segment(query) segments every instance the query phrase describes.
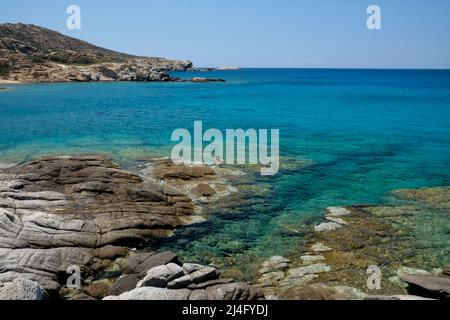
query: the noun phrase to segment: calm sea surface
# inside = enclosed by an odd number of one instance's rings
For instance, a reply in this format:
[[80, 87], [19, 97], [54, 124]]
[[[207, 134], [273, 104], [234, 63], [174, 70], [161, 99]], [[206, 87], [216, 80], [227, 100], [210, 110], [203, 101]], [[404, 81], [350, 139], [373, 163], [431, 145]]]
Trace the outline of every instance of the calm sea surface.
[[202, 120], [204, 128], [257, 128], [280, 128], [281, 171], [274, 177], [254, 177], [254, 195], [243, 204], [216, 211], [208, 222], [180, 230], [175, 237], [162, 245], [196, 261], [226, 259], [230, 264], [244, 257], [267, 257], [290, 250], [301, 240], [301, 229], [305, 221], [322, 215], [325, 207], [363, 203], [385, 203], [393, 189], [450, 185], [450, 71], [254, 69], [176, 74], [182, 77], [202, 76], [227, 79], [226, 83], [195, 84], [191, 83], [99, 83], [22, 85], [8, 86], [14, 90], [0, 92], [0, 163], [19, 163], [42, 155], [93, 152], [109, 153], [117, 162], [129, 168], [152, 156], [169, 156], [171, 147], [170, 136], [175, 128], [193, 129], [194, 120]]

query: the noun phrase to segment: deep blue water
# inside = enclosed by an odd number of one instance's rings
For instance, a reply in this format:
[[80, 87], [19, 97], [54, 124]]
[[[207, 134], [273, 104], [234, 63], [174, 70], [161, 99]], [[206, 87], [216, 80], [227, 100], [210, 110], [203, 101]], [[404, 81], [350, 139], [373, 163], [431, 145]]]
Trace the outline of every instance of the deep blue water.
[[[222, 71], [176, 74], [182, 77], [202, 76], [227, 79], [226, 83], [195, 84], [191, 83], [97, 83], [14, 85], [12, 91], [0, 92], [0, 163], [16, 163], [48, 153], [107, 152], [126, 167], [152, 156], [168, 156], [171, 148], [170, 137], [175, 128], [192, 129], [194, 120], [202, 120], [204, 128], [276, 128], [280, 129], [281, 171], [273, 178], [255, 178], [268, 192], [237, 212], [219, 212], [207, 223], [180, 231], [180, 237], [165, 244], [197, 259], [205, 252], [228, 258], [246, 253], [265, 256], [280, 252], [298, 240], [287, 236], [281, 230], [300, 222], [302, 217], [320, 215], [326, 206], [362, 203], [383, 203], [394, 189], [450, 185], [450, 71], [267, 69], [244, 69], [237, 71]], [[218, 238], [222, 246], [218, 249]]]

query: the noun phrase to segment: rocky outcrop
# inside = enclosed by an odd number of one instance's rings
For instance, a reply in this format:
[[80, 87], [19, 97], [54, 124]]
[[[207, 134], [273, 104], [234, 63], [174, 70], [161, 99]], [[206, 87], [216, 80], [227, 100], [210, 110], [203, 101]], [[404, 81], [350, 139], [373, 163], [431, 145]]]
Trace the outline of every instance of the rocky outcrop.
[[27, 279], [20, 278], [16, 278], [10, 282], [5, 283], [1, 284], [0, 289], [0, 301], [3, 300], [43, 300], [47, 298], [47, 293], [40, 287], [38, 283]]
[[203, 83], [220, 82], [227, 82], [224, 79], [210, 78], [195, 77], [191, 79], [191, 82], [198, 83]]
[[104, 298], [106, 300], [253, 300], [262, 299], [263, 295], [256, 289], [246, 283], [236, 282], [232, 279], [220, 278], [220, 271], [214, 267], [197, 264], [188, 263], [182, 264], [169, 263], [154, 267], [148, 270], [144, 278], [137, 284], [136, 288], [115, 296], [110, 295]]
[[209, 166], [190, 164], [192, 165], [182, 164], [175, 164], [171, 159], [153, 159], [147, 167], [141, 171], [142, 175], [152, 181], [170, 185], [183, 193], [192, 200], [195, 204], [202, 204], [214, 202], [231, 194], [237, 192], [237, 189], [230, 185], [229, 179], [237, 176], [244, 175], [243, 171], [236, 170], [232, 170], [218, 166]]
[[149, 182], [144, 183], [138, 175], [121, 169], [118, 165], [101, 156], [70, 157], [48, 158], [36, 161], [5, 171], [0, 177], [0, 192], [1, 224], [3, 231], [0, 235], [0, 247], [5, 248], [19, 248], [78, 247], [95, 248], [122, 241], [144, 239], [151, 236], [166, 235], [176, 227], [188, 223], [193, 213], [193, 206], [190, 199], [174, 189]]
[[0, 24], [0, 79], [24, 82], [80, 82], [103, 81], [177, 81], [165, 72], [176, 70], [190, 70], [193, 66], [191, 61], [170, 60], [161, 58], [141, 57], [126, 54], [98, 47], [89, 43], [63, 35], [57, 32], [33, 25], [20, 24]]
[[[128, 254], [127, 250], [108, 247], [101, 249], [97, 249], [110, 244], [122, 243], [166, 236], [170, 234], [174, 228], [191, 223], [200, 219], [194, 213], [194, 206], [188, 197], [167, 185], [163, 185], [143, 180], [140, 176], [122, 169], [116, 164], [102, 156], [75, 156], [47, 158], [30, 162], [20, 166], [0, 171], [0, 282], [9, 282], [20, 276], [35, 281], [48, 290], [57, 290], [60, 286], [58, 280], [70, 265], [84, 266], [95, 260], [112, 259]], [[175, 258], [155, 255], [152, 259], [154, 264], [165, 263]], [[142, 270], [153, 266], [151, 261], [147, 261]]]
[[[253, 299], [261, 296], [255, 289], [244, 283], [235, 283], [233, 279], [220, 277], [220, 273], [215, 267], [181, 263], [177, 255], [170, 251], [160, 252], [134, 250], [117, 244], [135, 244], [168, 236], [178, 227], [205, 219], [198, 214], [199, 204], [216, 200], [231, 192], [226, 177], [234, 172], [221, 168], [175, 164], [168, 160], [153, 160], [139, 175], [122, 169], [108, 158], [100, 155], [75, 156], [48, 157], [0, 170], [0, 286], [9, 286], [16, 278], [37, 283], [52, 296], [78, 300], [101, 299], [106, 296], [116, 296], [122, 299], [186, 298], [193, 299]], [[69, 281], [75, 267], [79, 281], [74, 289]]]

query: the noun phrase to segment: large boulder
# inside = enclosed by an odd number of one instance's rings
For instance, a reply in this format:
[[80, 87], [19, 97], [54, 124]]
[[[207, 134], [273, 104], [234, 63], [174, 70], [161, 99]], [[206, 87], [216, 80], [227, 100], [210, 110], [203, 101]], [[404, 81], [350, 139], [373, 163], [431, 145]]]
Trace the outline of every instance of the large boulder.
[[138, 287], [145, 287], [145, 286], [165, 288], [171, 281], [184, 275], [184, 269], [180, 266], [173, 263], [168, 263], [170, 264], [158, 266], [153, 268], [148, 271], [145, 277], [138, 285]]
[[173, 290], [163, 288], [151, 287], [141, 287], [122, 294], [118, 296], [108, 296], [103, 300], [188, 300], [190, 295], [191, 291], [187, 289]]
[[60, 279], [66, 279], [69, 275], [67, 272], [68, 267], [75, 265], [80, 267], [88, 264], [92, 259], [92, 249], [80, 248], [73, 248], [67, 247], [65, 248], [43, 249], [0, 249], [0, 283], [5, 282], [10, 282], [19, 277], [35, 281], [39, 283], [43, 288], [49, 291], [57, 291], [60, 287]]
[[139, 240], [153, 236], [166, 235], [174, 228], [188, 223], [190, 215], [194, 214], [194, 207], [189, 198], [180, 194], [176, 196], [165, 194], [163, 186], [153, 183], [146, 183], [136, 174], [120, 169], [119, 166], [101, 156], [47, 158], [7, 170], [0, 177], [0, 225], [4, 231], [0, 235], [0, 246], [5, 248], [48, 247], [73, 246], [95, 248], [122, 241]]
[[117, 296], [125, 292], [133, 290], [137, 285], [141, 278], [137, 275], [125, 275], [121, 277], [112, 285], [112, 286], [106, 295], [111, 296]]
[[219, 270], [214, 267], [191, 263], [186, 263], [181, 266], [174, 263], [168, 263], [168, 264], [157, 266], [149, 270], [143, 280], [137, 283], [136, 287], [126, 292], [119, 290], [115, 291], [111, 290], [105, 300], [208, 300], [253, 300], [263, 298], [263, 294], [249, 284], [237, 282], [230, 278], [220, 278]]
[[47, 298], [47, 293], [40, 287], [38, 283], [27, 279], [18, 278], [11, 281], [13, 282], [8, 282], [0, 286], [0, 300], [43, 300]]
[[216, 268], [212, 267], [204, 267], [189, 274], [182, 276], [184, 277], [177, 278], [172, 281], [168, 283], [167, 287], [171, 289], [175, 289], [184, 288], [192, 284], [198, 284], [206, 281], [213, 280], [218, 278], [220, 274]]
[[400, 278], [408, 284], [408, 291], [409, 293], [432, 298], [443, 299], [450, 299], [450, 277], [443, 276], [423, 275], [408, 275]]
[[261, 294], [257, 290], [251, 286], [245, 283], [236, 282], [234, 283], [224, 284], [212, 286], [205, 289], [208, 300], [256, 300], [261, 298]]

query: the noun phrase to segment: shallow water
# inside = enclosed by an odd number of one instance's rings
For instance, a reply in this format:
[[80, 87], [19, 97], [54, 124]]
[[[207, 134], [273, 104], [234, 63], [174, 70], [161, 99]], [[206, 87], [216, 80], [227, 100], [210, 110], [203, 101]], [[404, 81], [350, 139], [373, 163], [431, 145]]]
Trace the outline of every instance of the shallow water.
[[[280, 128], [281, 171], [274, 177], [251, 176], [240, 182], [247, 191], [245, 200], [216, 209], [208, 222], [180, 230], [174, 238], [163, 243], [164, 247], [176, 250], [192, 260], [236, 265], [244, 271], [259, 259], [273, 255], [287, 253], [297, 247], [307, 229], [327, 206], [387, 202], [392, 189], [450, 185], [450, 71], [245, 69], [238, 71], [222, 71], [176, 74], [183, 77], [201, 76], [227, 79], [227, 83], [194, 84], [190, 83], [101, 83], [14, 85], [14, 90], [0, 92], [0, 163], [19, 163], [42, 155], [93, 152], [107, 153], [124, 166], [131, 168], [137, 163], [156, 156], [169, 156], [171, 132], [178, 127], [192, 129], [194, 120], [202, 120], [204, 128], [269, 128]], [[258, 190], [251, 185], [258, 181]]]

